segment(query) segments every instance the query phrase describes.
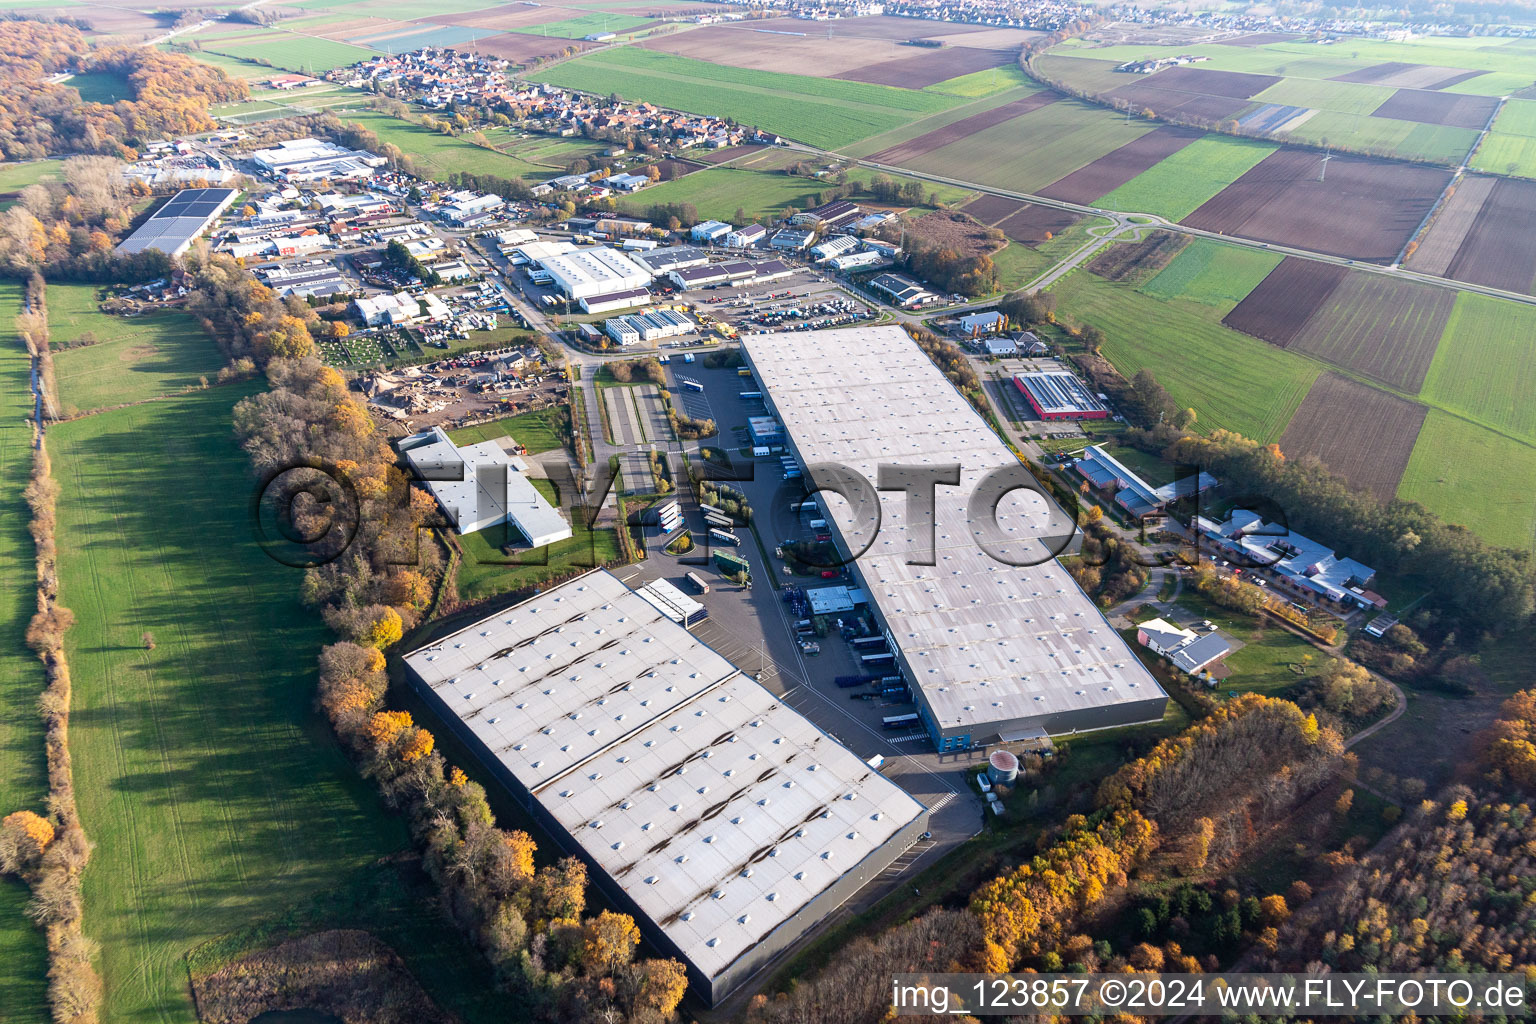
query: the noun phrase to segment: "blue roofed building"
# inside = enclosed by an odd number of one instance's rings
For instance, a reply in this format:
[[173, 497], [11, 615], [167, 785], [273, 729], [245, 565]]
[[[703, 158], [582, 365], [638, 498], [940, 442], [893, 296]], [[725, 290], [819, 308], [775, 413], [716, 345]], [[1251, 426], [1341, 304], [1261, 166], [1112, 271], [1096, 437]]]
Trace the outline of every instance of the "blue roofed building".
[[1353, 559], [1342, 557], [1322, 543], [1289, 530], [1284, 524], [1267, 523], [1258, 513], [1245, 509], [1235, 509], [1227, 520], [1220, 522], [1197, 516], [1194, 528], [1211, 544], [1214, 553], [1242, 568], [1252, 568], [1263, 573], [1275, 583], [1277, 592], [1292, 597], [1301, 597], [1338, 609], [1383, 609], [1388, 601], [1370, 589], [1377, 571]]
[[1203, 471], [1161, 487], [1154, 487], [1098, 445], [1090, 445], [1074, 465], [1074, 469], [1095, 488], [1112, 495], [1116, 503], [1131, 515], [1138, 518], [1163, 512], [1169, 503], [1179, 498], [1194, 495], [1215, 486], [1216, 479]]

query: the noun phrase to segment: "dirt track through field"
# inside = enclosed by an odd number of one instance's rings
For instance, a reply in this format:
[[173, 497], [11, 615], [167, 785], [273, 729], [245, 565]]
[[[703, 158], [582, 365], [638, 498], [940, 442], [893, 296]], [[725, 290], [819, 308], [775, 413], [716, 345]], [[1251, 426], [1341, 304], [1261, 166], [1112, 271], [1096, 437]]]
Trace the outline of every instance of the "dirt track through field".
[[1325, 305], [1346, 274], [1345, 268], [1288, 256], [1222, 320], [1224, 325], [1283, 348], [1287, 348], [1302, 331], [1310, 317]]
[[1055, 102], [1062, 97], [1057, 93], [1044, 90], [957, 121], [890, 148], [871, 155], [869, 159], [876, 162], [891, 164], [900, 164], [1026, 114]]
[[1350, 259], [1387, 263], [1393, 261], [1441, 194], [1452, 173], [1447, 169], [1337, 154], [1325, 166], [1316, 152], [1282, 148], [1269, 156], [1182, 221], [1196, 228], [1313, 250]]
[[1163, 125], [1039, 190], [1040, 195], [1067, 202], [1090, 204], [1139, 175], [1167, 157], [1180, 150], [1205, 134], [1199, 130]]
[[1319, 375], [1279, 441], [1280, 448], [1288, 458], [1314, 455], [1354, 487], [1369, 491], [1383, 502], [1393, 500], [1426, 416], [1426, 407], [1334, 373]]

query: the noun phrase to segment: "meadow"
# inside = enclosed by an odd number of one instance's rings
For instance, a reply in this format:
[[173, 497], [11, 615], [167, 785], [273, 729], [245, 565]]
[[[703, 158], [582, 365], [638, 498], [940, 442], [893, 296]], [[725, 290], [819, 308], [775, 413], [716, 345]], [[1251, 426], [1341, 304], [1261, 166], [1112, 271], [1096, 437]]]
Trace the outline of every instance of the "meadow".
[[1165, 268], [1139, 289], [1145, 294], [1161, 300], [1183, 299], [1209, 306], [1222, 315], [1228, 312], [1261, 282], [1280, 263], [1281, 255], [1247, 247], [1226, 245], [1209, 239], [1197, 238]]
[[554, 486], [549, 480], [536, 479], [531, 482], [551, 503], [556, 504], [571, 523], [573, 530], [571, 538], [538, 550], [518, 549], [509, 556], [499, 546], [518, 541], [513, 530], [506, 527], [494, 527], [459, 537], [459, 543], [464, 553], [458, 569], [457, 588], [462, 600], [473, 601], [529, 586], [585, 568], [619, 559], [618, 536], [613, 528], [592, 529], [587, 525], [585, 506], [571, 507], [570, 496], [557, 496]]
[[1018, 86], [1033, 85], [1033, 81], [1026, 76], [1021, 68], [1013, 64], [979, 71], [949, 79], [927, 87], [922, 91], [973, 99], [988, 97]]
[[72, 75], [64, 84], [78, 91], [83, 102], [110, 104], [133, 97], [133, 90], [126, 77], [114, 72], [92, 72]]
[[535, 411], [451, 431], [448, 436], [459, 445], [474, 444], [503, 437], [510, 437], [525, 447], [531, 456], [562, 447], [561, 430], [569, 431], [569, 412], [565, 407]]
[[217, 346], [192, 317], [179, 311], [163, 311], [130, 318], [106, 315], [97, 310], [96, 286], [87, 284], [51, 284], [47, 293], [51, 341], [56, 347], [76, 340], [88, 333], [98, 339], [96, 345], [57, 351], [54, 358], [59, 399], [66, 411], [94, 409], [168, 395], [197, 386], [203, 376], [211, 380], [225, 362]]
[[1536, 506], [1529, 482], [1536, 478], [1536, 446], [1512, 439], [1437, 409], [1430, 409], [1398, 489], [1398, 498], [1419, 502], [1449, 522], [1466, 526], [1489, 542], [1528, 551], [1536, 551]]
[[394, 144], [406, 153], [415, 157], [435, 176], [442, 177], [455, 172], [496, 175], [507, 178], [522, 177], [536, 179], [546, 178], [558, 173], [557, 169], [534, 164], [511, 155], [476, 145], [466, 139], [429, 130], [416, 123], [373, 111], [349, 111], [337, 115], [344, 122], [360, 124], [377, 134], [382, 142]]
[[347, 761], [313, 707], [315, 661], [324, 626], [297, 602], [300, 572], [268, 559], [253, 536], [246, 508], [253, 481], [230, 429], [232, 405], [260, 384], [214, 388], [59, 424], [48, 433], [59, 500], [60, 598], [78, 617], [65, 645], [75, 681], [71, 744], [81, 816], [97, 848], [84, 877], [85, 931], [101, 943], [106, 1021], [194, 1022], [183, 956], [188, 949], [330, 890], [347, 873], [408, 846], [406, 832]]
[[1103, 354], [1128, 379], [1141, 369], [1150, 369], [1180, 405], [1196, 408], [1199, 430], [1227, 429], [1264, 442], [1278, 440], [1320, 370], [1317, 364], [1219, 325], [1206, 307], [1178, 302], [1161, 302], [1124, 285], [1107, 282], [1079, 269], [1051, 286], [1062, 315], [1076, 322], [1094, 324], [1106, 334]]
[[46, 159], [37, 161], [0, 163], [0, 193], [18, 191], [27, 186], [42, 181], [60, 178], [62, 159]]
[[[30, 361], [13, 327], [13, 317], [21, 310], [22, 288], [16, 281], [0, 281], [0, 428], [0, 636], [0, 815], [25, 808], [46, 814], [47, 779], [43, 753], [44, 735], [35, 704], [43, 684], [42, 666], [25, 646], [26, 629], [35, 609], [34, 547], [28, 527], [30, 512], [22, 495], [30, 474], [32, 431], [25, 420], [32, 410], [30, 395]], [[0, 878], [0, 1022], [26, 1024], [50, 1020], [46, 1000], [46, 951], [42, 934], [23, 913], [29, 893], [20, 881]]]
[[1364, 115], [1369, 114], [1393, 95], [1394, 89], [1365, 83], [1337, 82], [1303, 78], [1285, 78], [1252, 97], [1253, 103], [1269, 103]]
[[965, 102], [961, 105], [924, 116], [895, 128], [844, 147], [840, 151], [850, 156], [862, 158], [912, 140], [966, 118], [1007, 104], [1039, 91], [1038, 87], [1027, 84], [1013, 87], [994, 94]]
[[1097, 200], [1096, 205], [1113, 210], [1149, 213], [1174, 221], [1182, 220], [1277, 149], [1273, 144], [1212, 134], [1204, 136], [1162, 160], [1130, 181]]
[[597, 52], [533, 74], [535, 80], [598, 94], [616, 93], [626, 99], [643, 100], [684, 111], [724, 117], [823, 148], [833, 148], [895, 128], [907, 122], [957, 104], [958, 97], [871, 84], [723, 66], [661, 52], [625, 47]]
[[1536, 307], [1465, 292], [1459, 294], [1423, 385], [1422, 394], [1426, 401], [1495, 430], [1536, 445], [1536, 405], [1530, 398], [1536, 391], [1536, 362], [1531, 359], [1531, 338], [1536, 336]]
[[[620, 205], [639, 211], [652, 204], [692, 203], [701, 218], [732, 222], [738, 209], [744, 210], [748, 219], [769, 217], [790, 206], [803, 210], [816, 205], [825, 184], [819, 180], [770, 171], [760, 171], [728, 166], [697, 171], [682, 178], [648, 187], [629, 199], [620, 201]], [[956, 187], [923, 182], [924, 194], [936, 193], [942, 202], [957, 203], [971, 193]], [[848, 175], [850, 181], [861, 183], [869, 181], [877, 172], [866, 168], [854, 168]], [[909, 180], [899, 175], [886, 175], [895, 181]]]
[[1018, 192], [1032, 192], [1051, 183], [1147, 133], [1154, 125], [1141, 119], [1129, 120], [1107, 109], [1073, 99], [1063, 99], [914, 158], [910, 165], [925, 171]]

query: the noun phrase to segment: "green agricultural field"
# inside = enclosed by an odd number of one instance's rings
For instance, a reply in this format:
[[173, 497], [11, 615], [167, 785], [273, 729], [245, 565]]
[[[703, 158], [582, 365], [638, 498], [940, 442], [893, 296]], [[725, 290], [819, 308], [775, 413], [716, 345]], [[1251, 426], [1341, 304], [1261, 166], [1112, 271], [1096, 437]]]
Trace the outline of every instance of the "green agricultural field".
[[1210, 134], [1179, 150], [1097, 201], [1096, 205], [1122, 211], [1151, 213], [1173, 221], [1182, 220], [1280, 147], [1273, 144]]
[[1465, 158], [1479, 132], [1469, 129], [1321, 110], [1286, 134], [1291, 138], [1317, 144], [1336, 142], [1357, 150], [1458, 164]]
[[533, 164], [494, 150], [480, 147], [463, 138], [431, 131], [418, 124], [373, 111], [354, 111], [337, 115], [345, 122], [360, 124], [377, 134], [383, 143], [392, 143], [408, 154], [420, 160], [433, 175], [442, 177], [454, 172], [496, 175], [507, 178], [522, 177], [534, 179], [544, 179], [558, 173], [557, 169]]
[[1286, 78], [1252, 97], [1253, 103], [1271, 103], [1355, 114], [1369, 114], [1393, 95], [1396, 89], [1366, 84], [1297, 78]]
[[449, 432], [450, 438], [457, 444], [473, 444], [504, 437], [510, 437], [527, 448], [528, 454], [535, 455], [562, 447], [561, 430], [569, 431], [569, 413], [564, 407], [530, 412]]
[[51, 342], [56, 346], [72, 342], [88, 333], [99, 339], [98, 344], [55, 352], [54, 362], [60, 402], [68, 410], [87, 410], [167, 395], [199, 385], [199, 377], [214, 378], [224, 361], [216, 344], [191, 316], [173, 310], [129, 318], [111, 316], [98, 312], [95, 285], [54, 284], [47, 287]]
[[625, 14], [594, 12], [554, 22], [512, 28], [511, 31], [523, 34], [537, 35], [576, 39], [581, 39], [590, 34], [609, 32], [622, 34], [650, 23], [654, 20]]
[[79, 91], [83, 102], [110, 104], [133, 97], [133, 89], [125, 76], [114, 72], [92, 72], [72, 75], [64, 84]]
[[[25, 419], [31, 414], [30, 361], [12, 325], [22, 303], [22, 288], [16, 281], [0, 281], [0, 460], [0, 646], [0, 815], [24, 808], [46, 814], [47, 783], [43, 731], [35, 705], [43, 684], [42, 666], [25, 645], [26, 628], [35, 610], [34, 546], [28, 528], [30, 513], [22, 494], [30, 475], [32, 432]], [[46, 949], [42, 935], [23, 914], [29, 892], [19, 880], [0, 879], [0, 1021], [39, 1024], [50, 1019], [46, 999]]]
[[1458, 297], [1421, 391], [1424, 400], [1493, 429], [1536, 444], [1536, 360], [1532, 359], [1531, 339], [1536, 336], [1536, 307], [1462, 291]]
[[994, 95], [1015, 87], [1034, 84], [1017, 64], [1010, 64], [976, 72], [943, 81], [927, 87], [922, 91], [975, 99]]
[[1063, 99], [909, 160], [910, 167], [1012, 191], [1031, 192], [1049, 184], [1150, 131], [1153, 125], [1141, 119], [1129, 120], [1107, 109], [1073, 99]]
[[55, 159], [33, 161], [0, 163], [0, 194], [17, 191], [41, 181], [58, 179], [61, 174], [62, 161]]
[[1475, 168], [1496, 173], [1536, 177], [1536, 101], [1511, 99], [1499, 111], [1492, 130], [1474, 155], [1473, 164]]
[[1429, 410], [1397, 492], [1400, 499], [1418, 501], [1447, 521], [1468, 527], [1488, 542], [1536, 552], [1536, 507], [1529, 482], [1536, 478], [1536, 448], [1439, 410]]
[[1223, 316], [1233, 308], [1277, 266], [1282, 258], [1279, 254], [1197, 238], [1176, 257], [1172, 263], [1140, 288], [1143, 293], [1161, 300], [1184, 299], [1214, 308], [1218, 316]]
[[[1039, 91], [1039, 87], [1029, 84], [1024, 84], [932, 114], [904, 124], [894, 129], [865, 139], [840, 149], [841, 153], [861, 158], [908, 141], [963, 119], [1004, 105]], [[794, 156], [793, 151], [783, 151], [786, 156]]]
[[[61, 599], [78, 617], [66, 644], [75, 686], [71, 746], [81, 817], [96, 847], [84, 877], [85, 933], [100, 942], [106, 1021], [194, 1022], [183, 959], [186, 950], [328, 890], [346, 873], [408, 847], [406, 832], [347, 761], [313, 707], [315, 660], [325, 629], [297, 600], [300, 573], [269, 560], [253, 538], [246, 508], [253, 483], [230, 429], [234, 402], [259, 386], [219, 387], [58, 424], [48, 432], [58, 482]], [[150, 652], [140, 637], [153, 631], [158, 646]]]
[[[612, 528], [590, 529], [586, 524], [583, 507], [570, 508], [569, 496], [564, 496], [565, 504], [561, 510], [572, 523], [573, 537], [540, 550], [517, 549], [513, 555], [503, 554], [498, 545], [508, 542], [508, 529], [492, 528], [459, 537], [464, 554], [457, 574], [457, 588], [462, 600], [473, 601], [536, 584], [582, 567], [588, 567], [616, 560], [619, 556], [618, 537]], [[547, 480], [537, 479], [532, 481], [548, 500], [559, 505], [554, 486]]]
[[1319, 364], [1226, 328], [1180, 304], [1160, 302], [1126, 286], [1107, 282], [1079, 269], [1051, 287], [1058, 301], [1058, 314], [1067, 320], [1097, 325], [1108, 336], [1102, 352], [1127, 378], [1142, 369], [1150, 369], [1181, 406], [1195, 407], [1201, 431], [1225, 428], [1264, 442], [1277, 441], [1319, 372]]
[[379, 51], [332, 40], [286, 32], [277, 37], [254, 42], [232, 43], [217, 41], [203, 48], [208, 51], [248, 60], [265, 59], [276, 68], [309, 74], [322, 74], [335, 68], [350, 65], [375, 55]]
[[601, 51], [533, 73], [532, 78], [564, 87], [643, 100], [684, 111], [725, 117], [824, 148], [836, 148], [958, 104], [960, 98], [893, 87], [716, 65], [670, 54], [622, 46]]
[[273, 74], [273, 69], [250, 61], [206, 50], [192, 50], [178, 44], [160, 44], [159, 49], [169, 52], [175, 52], [209, 65], [223, 69], [230, 77], [248, 79], [264, 78]]

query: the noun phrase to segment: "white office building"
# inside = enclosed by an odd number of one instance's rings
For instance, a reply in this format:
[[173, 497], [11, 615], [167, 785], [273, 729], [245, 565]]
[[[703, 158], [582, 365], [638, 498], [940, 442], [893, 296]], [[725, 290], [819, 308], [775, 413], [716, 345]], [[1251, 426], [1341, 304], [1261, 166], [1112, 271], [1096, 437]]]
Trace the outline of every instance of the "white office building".
[[534, 486], [526, 475], [527, 463], [506, 451], [496, 440], [463, 447], [456, 446], [439, 426], [430, 430], [403, 438], [397, 446], [409, 462], [418, 482], [424, 485], [462, 535], [505, 524], [514, 527], [528, 547], [537, 548], [572, 537], [571, 526]]

